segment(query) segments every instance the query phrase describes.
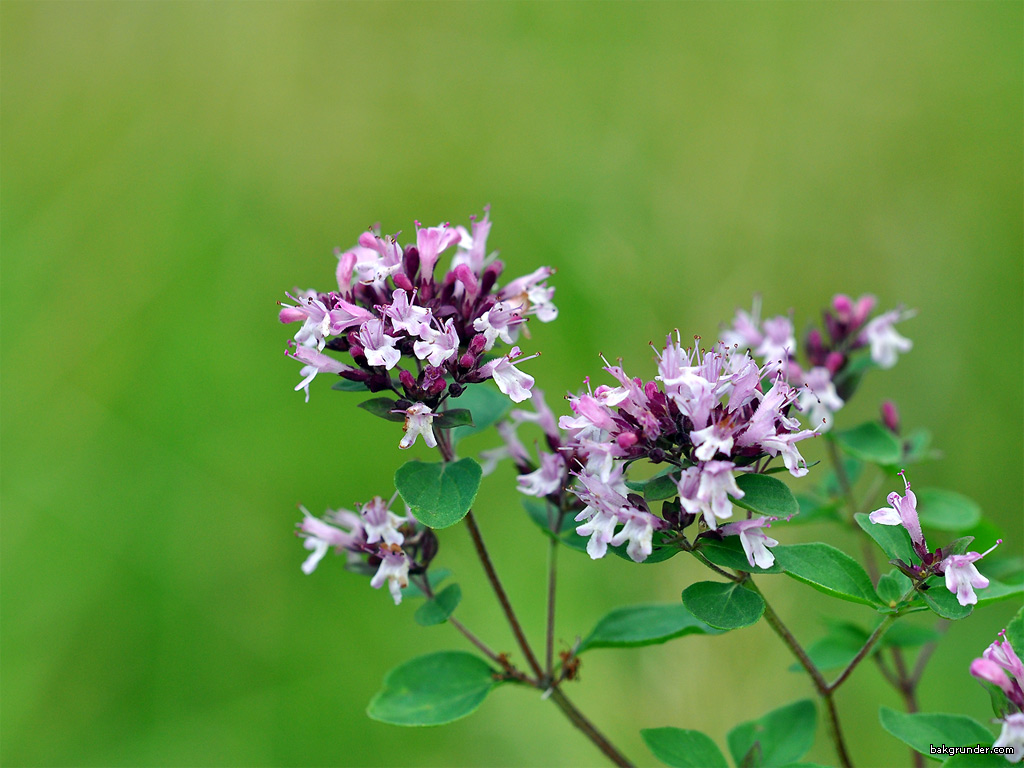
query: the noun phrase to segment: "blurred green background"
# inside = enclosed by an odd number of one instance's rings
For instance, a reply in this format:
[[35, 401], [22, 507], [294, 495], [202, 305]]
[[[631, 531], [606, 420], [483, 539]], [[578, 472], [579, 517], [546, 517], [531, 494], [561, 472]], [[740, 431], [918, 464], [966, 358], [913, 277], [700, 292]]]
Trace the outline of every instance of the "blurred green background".
[[[801, 329], [837, 291], [877, 293], [884, 308], [904, 303], [919, 314], [901, 327], [916, 345], [893, 371], [874, 374], [842, 417], [847, 425], [872, 416], [885, 396], [897, 400], [907, 427], [929, 426], [946, 458], [913, 470], [914, 485], [938, 484], [973, 496], [1005, 533], [1004, 555], [1022, 550], [1022, 7], [1021, 3], [454, 4], [354, 3], [4, 3], [0, 4], [2, 67], [2, 724], [0, 759], [7, 766], [601, 765], [599, 753], [533, 692], [503, 687], [471, 718], [441, 729], [398, 729], [368, 720], [363, 709], [388, 669], [424, 651], [468, 647], [450, 627], [419, 628], [411, 613], [329, 559], [309, 578], [298, 570], [305, 553], [292, 533], [300, 501], [316, 512], [392, 492], [399, 434], [317, 380], [308, 406], [293, 389], [300, 367], [281, 353], [291, 332], [276, 323], [276, 302], [290, 288], [332, 285], [335, 246], [349, 247], [369, 223], [412, 233], [412, 220], [462, 222], [488, 202], [508, 277], [553, 264], [561, 317], [523, 346], [545, 353], [526, 366], [553, 400], [599, 370], [598, 353], [624, 357], [631, 375], [654, 375], [650, 342], [674, 328], [709, 338], [759, 291], [768, 313], [793, 311]], [[572, 698], [636, 761], [651, 766], [639, 728], [669, 725], [702, 729], [722, 744], [730, 726], [811, 692], [764, 623], [719, 639], [687, 638], [653, 649], [588, 653]], [[684, 557], [646, 568], [611, 559], [595, 563], [566, 551], [562, 560], [560, 643], [569, 644], [613, 606], [671, 600], [697, 571]], [[478, 507], [483, 532], [529, 631], [540, 637], [545, 553], [540, 536], [521, 512], [507, 468], [486, 482]], [[952, 628], [922, 685], [923, 708], [990, 718], [987, 696], [966, 669], [1017, 607], [1003, 602]], [[838, 697], [859, 765], [906, 763], [907, 751], [877, 726], [877, 705], [900, 706], [875, 669], [866, 665]], [[459, 616], [496, 648], [514, 650], [462, 528], [443, 532], [439, 563], [454, 570], [466, 596]], [[767, 592], [805, 641], [815, 638], [828, 601], [800, 584], [770, 581]], [[822, 730], [811, 759], [834, 761]], [[870, 610], [839, 604], [853, 618], [870, 621]]]

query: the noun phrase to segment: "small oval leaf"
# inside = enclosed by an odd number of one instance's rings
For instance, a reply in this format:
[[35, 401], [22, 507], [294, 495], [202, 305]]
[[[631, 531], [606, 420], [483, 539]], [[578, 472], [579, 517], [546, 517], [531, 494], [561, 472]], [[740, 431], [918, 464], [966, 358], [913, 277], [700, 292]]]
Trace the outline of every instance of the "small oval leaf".
[[696, 617], [682, 604], [666, 604], [662, 605], [637, 605], [614, 610], [601, 619], [590, 634], [581, 644], [577, 653], [593, 648], [612, 647], [636, 647], [663, 643], [671, 639], [694, 633], [714, 635], [722, 633]]
[[491, 426], [504, 417], [512, 405], [508, 397], [502, 394], [494, 388], [481, 383], [469, 385], [463, 393], [457, 398], [451, 398], [446, 402], [471, 412], [473, 425], [457, 426], [451, 432], [452, 441], [457, 443], [461, 439], [480, 432]]
[[767, 474], [740, 474], [736, 481], [738, 486], [745, 494], [742, 498], [732, 500], [737, 506], [766, 515], [783, 518], [795, 515], [799, 512], [799, 504], [786, 484]]
[[396, 402], [387, 397], [371, 398], [371, 399], [358, 404], [359, 407], [381, 418], [391, 421], [400, 422], [405, 421], [407, 415], [403, 412], [392, 412], [396, 410]]
[[778, 563], [774, 563], [770, 568], [765, 569], [755, 566], [751, 566], [743, 549], [738, 536], [728, 536], [723, 539], [719, 539], [708, 536], [701, 536], [698, 540], [696, 549], [710, 562], [720, 567], [758, 574], [766, 574], [781, 573], [783, 569]]
[[816, 722], [816, 710], [813, 702], [807, 698], [774, 710], [755, 720], [739, 724], [728, 733], [727, 738], [729, 749], [737, 765], [747, 765], [746, 759], [755, 749], [760, 759], [753, 764], [767, 768], [773, 768], [790, 765], [800, 759], [813, 745]]
[[725, 630], [736, 629], [755, 624], [764, 612], [765, 604], [760, 595], [733, 582], [727, 583], [703, 581], [692, 584], [683, 591], [682, 600], [687, 609], [696, 617], [713, 627]]
[[882, 549], [890, 560], [898, 559], [908, 564], [919, 564], [920, 560], [913, 549], [912, 543], [906, 529], [898, 525], [888, 525], [872, 523], [867, 513], [856, 513], [854, 517], [856, 522]]
[[396, 725], [409, 726], [439, 725], [465, 717], [477, 709], [495, 685], [494, 672], [485, 661], [469, 653], [449, 651], [431, 654], [413, 659], [391, 670], [385, 677], [383, 687], [368, 704], [367, 713], [372, 719]]
[[969, 717], [958, 715], [934, 713], [923, 713], [907, 714], [882, 706], [879, 711], [879, 720], [884, 729], [919, 753], [935, 758], [930, 754], [929, 746], [943, 744], [951, 747], [972, 746], [979, 744], [990, 745], [993, 740], [992, 734], [982, 725]]
[[434, 599], [428, 601], [419, 607], [414, 615], [415, 621], [422, 626], [431, 626], [445, 622], [454, 611], [461, 599], [461, 589], [458, 584], [451, 584], [441, 592], [435, 595]]
[[775, 547], [773, 551], [777, 561], [788, 575], [811, 586], [824, 593], [848, 601], [874, 606], [881, 604], [869, 576], [855, 560], [832, 546], [822, 543], [808, 543]]
[[412, 508], [417, 520], [434, 529], [446, 528], [460, 521], [469, 511], [478, 491], [482, 474], [480, 466], [472, 458], [465, 458], [455, 462], [428, 463], [417, 461], [409, 461], [395, 472], [395, 485], [404, 500]]
[[836, 433], [835, 438], [838, 443], [848, 454], [865, 461], [881, 465], [893, 465], [898, 463], [903, 455], [902, 446], [894, 435], [879, 423], [875, 422], [867, 422], [852, 429]]
[[332, 385], [332, 390], [352, 392], [364, 392], [368, 391], [367, 385], [363, 382], [352, 381], [347, 379], [342, 378]]
[[664, 764], [676, 768], [728, 768], [727, 761], [711, 738], [699, 731], [669, 727], [642, 729], [640, 734], [653, 755]]
[[932, 578], [928, 582], [930, 589], [918, 592], [931, 610], [941, 617], [950, 620], [957, 620], [965, 618], [973, 612], [974, 605], [961, 606], [955, 595], [947, 589], [943, 578]]
[[981, 518], [981, 510], [979, 505], [967, 496], [940, 488], [925, 488], [915, 492], [918, 502], [917, 506], [920, 522], [922, 526], [939, 530], [955, 532], [965, 532], [977, 525]]

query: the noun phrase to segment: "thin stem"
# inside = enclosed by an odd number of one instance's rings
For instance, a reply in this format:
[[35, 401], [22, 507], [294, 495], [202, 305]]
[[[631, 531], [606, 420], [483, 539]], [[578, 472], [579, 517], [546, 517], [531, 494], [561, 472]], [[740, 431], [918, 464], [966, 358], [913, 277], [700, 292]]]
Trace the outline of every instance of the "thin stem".
[[[913, 671], [909, 679], [915, 687], [920, 681], [923, 675], [925, 667], [933, 654], [937, 648], [937, 641], [926, 644], [923, 648], [917, 658]], [[950, 623], [948, 620], [940, 619], [937, 627], [937, 631], [944, 634]]]
[[860, 663], [867, 656], [884, 633], [896, 618], [896, 614], [890, 614], [883, 619], [855, 656], [835, 681], [828, 686], [829, 692], [831, 692], [838, 688], [849, 676], [852, 672]]
[[[529, 644], [493, 565], [472, 511], [471, 509], [465, 517], [477, 554], [509, 623], [518, 644], [537, 679], [544, 679], [544, 674]], [[454, 449], [451, 443], [449, 430], [435, 429], [438, 447], [445, 462], [452, 462], [455, 458]]]
[[847, 751], [844, 739], [841, 730], [838, 714], [832, 694], [828, 693], [823, 696], [826, 712], [828, 727], [839, 758], [840, 764], [845, 768], [852, 768], [852, 762]]
[[518, 644], [524, 655], [531, 669], [538, 679], [542, 679], [544, 674], [529, 644], [493, 565], [471, 509], [467, 514], [465, 519], [478, 556], [502, 608]]
[[[849, 513], [849, 522], [853, 527], [858, 528], [855, 517], [857, 510], [857, 506], [849, 476], [834, 439], [828, 437], [825, 442], [828, 447], [829, 455], [843, 496]], [[863, 558], [873, 582], [877, 582], [879, 573], [875, 558], [873, 542], [868, 537], [860, 537]]]
[[764, 618], [780, 638], [784, 642], [811, 677], [817, 691], [820, 695], [825, 696], [829, 695], [829, 687], [821, 672], [817, 668], [799, 643], [785, 625], [752, 580], [748, 579], [747, 584], [762, 597], [765, 605]]
[[551, 688], [551, 698], [562, 710], [574, 725], [586, 735], [614, 764], [623, 768], [633, 768], [633, 764], [612, 745], [582, 713], [572, 703], [565, 695], [558, 686]]
[[547, 617], [546, 628], [545, 659], [545, 669], [547, 680], [551, 680], [553, 676], [554, 642], [557, 568], [558, 542], [552, 537], [549, 542], [548, 563]]
[[702, 563], [715, 572], [732, 581], [737, 583], [741, 583], [746, 580], [744, 577], [731, 574], [712, 563], [700, 552], [696, 550], [690, 550]]
[[791, 651], [810, 676], [818, 693], [822, 697], [825, 707], [829, 733], [835, 747], [840, 764], [845, 768], [853, 768], [842, 733], [838, 714], [833, 697], [833, 693], [823, 676], [794, 636], [785, 625], [749, 576], [745, 580], [747, 586], [761, 596], [765, 606], [764, 618]]
[[[915, 690], [916, 685], [910, 679], [900, 648], [892, 648], [891, 653], [896, 670], [897, 682], [897, 687], [904, 701], [905, 707], [908, 713], [912, 714], [918, 711]], [[924, 763], [923, 756], [911, 748], [911, 755], [915, 768], [923, 768]]]

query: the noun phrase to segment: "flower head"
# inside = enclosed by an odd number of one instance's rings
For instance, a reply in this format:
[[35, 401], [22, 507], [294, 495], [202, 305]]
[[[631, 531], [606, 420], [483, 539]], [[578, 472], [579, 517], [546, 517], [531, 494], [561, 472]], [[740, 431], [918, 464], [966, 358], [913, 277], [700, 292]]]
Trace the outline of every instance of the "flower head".
[[764, 529], [770, 527], [771, 523], [778, 519], [774, 517], [759, 517], [727, 524], [721, 527], [720, 532], [725, 536], [738, 535], [745, 554], [750, 565], [765, 569], [771, 567], [775, 560], [774, 555], [767, 548], [777, 546], [780, 542], [764, 534]]
[[1007, 760], [1012, 763], [1020, 762], [1024, 757], [1024, 713], [1017, 712], [1006, 716], [1002, 722], [1002, 728], [999, 736], [992, 746], [997, 747], [1008, 747], [1012, 749], [1012, 754], [1005, 755]]
[[1003, 540], [999, 539], [993, 547], [983, 553], [971, 552], [961, 555], [949, 555], [939, 563], [937, 570], [945, 576], [945, 583], [948, 590], [956, 595], [961, 606], [977, 604], [977, 597], [974, 590], [988, 587], [990, 582], [977, 570], [974, 563], [992, 551]]
[[870, 522], [875, 524], [890, 525], [902, 525], [909, 533], [916, 550], [920, 556], [927, 551], [927, 547], [916, 509], [917, 501], [916, 496], [910, 489], [910, 484], [902, 470], [898, 473], [905, 481], [905, 495], [901, 496], [896, 492], [891, 492], [887, 498], [890, 507], [876, 510], [869, 515]]

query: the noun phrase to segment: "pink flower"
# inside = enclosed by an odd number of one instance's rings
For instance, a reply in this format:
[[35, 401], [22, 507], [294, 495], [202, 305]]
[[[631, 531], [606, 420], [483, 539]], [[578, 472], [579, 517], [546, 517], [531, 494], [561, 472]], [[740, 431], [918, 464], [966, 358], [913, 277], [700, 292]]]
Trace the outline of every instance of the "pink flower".
[[[312, 573], [331, 547], [337, 550], [357, 548], [365, 538], [361, 518], [350, 511], [344, 510], [334, 511], [328, 510], [323, 519], [312, 516], [306, 508], [300, 505], [304, 518], [298, 525], [300, 531], [299, 535], [304, 538], [303, 546], [312, 552], [302, 564], [302, 571], [308, 575]], [[349, 527], [349, 532], [342, 529], [336, 525], [345, 525]]]
[[395, 346], [398, 339], [385, 333], [383, 320], [377, 319], [372, 319], [363, 324], [360, 329], [358, 337], [363, 349], [368, 364], [372, 366], [383, 366], [390, 370], [397, 364], [401, 357], [401, 353]]
[[402, 589], [408, 586], [408, 576], [410, 564], [409, 559], [398, 544], [382, 545], [380, 550], [381, 562], [377, 571], [370, 583], [372, 587], [378, 589], [387, 581], [389, 590], [396, 605], [400, 604], [402, 600]]
[[404, 331], [415, 337], [430, 329], [431, 312], [427, 308], [411, 305], [407, 292], [402, 289], [397, 289], [393, 292], [392, 303], [384, 308], [384, 315], [390, 319], [392, 328], [396, 331]]
[[970, 552], [963, 555], [949, 555], [939, 565], [937, 570], [945, 575], [945, 583], [948, 590], [956, 595], [961, 606], [973, 605], [977, 603], [977, 597], [973, 589], [980, 589], [989, 586], [990, 581], [981, 574], [973, 564], [992, 551], [1003, 540], [999, 539], [995, 545], [984, 553]]
[[723, 525], [720, 531], [725, 536], [738, 535], [745, 554], [750, 565], [766, 569], [772, 566], [775, 560], [768, 547], [778, 546], [779, 542], [765, 534], [763, 529], [770, 527], [771, 523], [777, 519], [773, 517], [760, 517]]
[[436, 438], [433, 433], [432, 422], [435, 415], [427, 406], [421, 403], [417, 403], [405, 410], [406, 416], [404, 428], [405, 434], [399, 445], [402, 449], [410, 448], [421, 434], [426, 445], [432, 448], [437, 446]]
[[998, 739], [994, 742], [993, 747], [1008, 747], [1012, 749], [1012, 754], [1005, 756], [1008, 761], [1012, 763], [1020, 762], [1024, 757], [1024, 713], [1017, 712], [1006, 716], [1002, 723], [1002, 729]]
[[910, 484], [902, 470], [899, 474], [904, 478], [906, 496], [901, 496], [896, 492], [891, 492], [887, 498], [890, 508], [881, 508], [869, 514], [869, 521], [875, 524], [890, 525], [902, 525], [908, 532], [918, 552], [927, 551], [927, 547], [916, 509], [916, 496], [910, 489]]
[[[520, 348], [517, 346], [512, 348], [509, 354], [485, 364], [479, 371], [483, 378], [492, 377], [502, 393], [508, 395], [513, 402], [521, 402], [531, 397], [530, 390], [534, 383], [534, 378], [520, 371], [511, 362], [521, 356]], [[538, 353], [518, 360], [520, 363], [538, 356]]]
[[290, 342], [294, 346], [294, 350], [286, 350], [287, 355], [305, 364], [299, 374], [305, 378], [294, 388], [296, 392], [301, 389], [305, 390], [305, 402], [309, 402], [309, 385], [318, 373], [337, 373], [356, 370], [351, 366], [345, 365], [324, 354], [309, 347], [297, 346]]
[[909, 316], [897, 308], [880, 315], [869, 322], [859, 337], [862, 342], [870, 344], [872, 360], [884, 369], [892, 368], [897, 361], [897, 354], [909, 351], [912, 347], [912, 342], [895, 331], [892, 324]]
[[432, 275], [439, 255], [451, 245], [459, 242], [460, 234], [457, 229], [452, 228], [449, 224], [445, 223], [435, 227], [421, 227], [417, 221], [417, 245], [420, 261], [420, 274], [423, 279]]
[[632, 508], [625, 508], [619, 511], [618, 519], [625, 517], [625, 523], [622, 529], [610, 539], [609, 544], [616, 546], [628, 541], [627, 554], [635, 562], [643, 562], [652, 552], [652, 546], [653, 530], [665, 527], [666, 523], [649, 512]]
[[447, 360], [452, 358], [457, 353], [459, 346], [459, 338], [452, 319], [448, 318], [445, 323], [441, 332], [425, 326], [419, 334], [422, 340], [417, 340], [414, 344], [414, 353], [418, 359], [427, 359], [432, 366], [439, 366]]

